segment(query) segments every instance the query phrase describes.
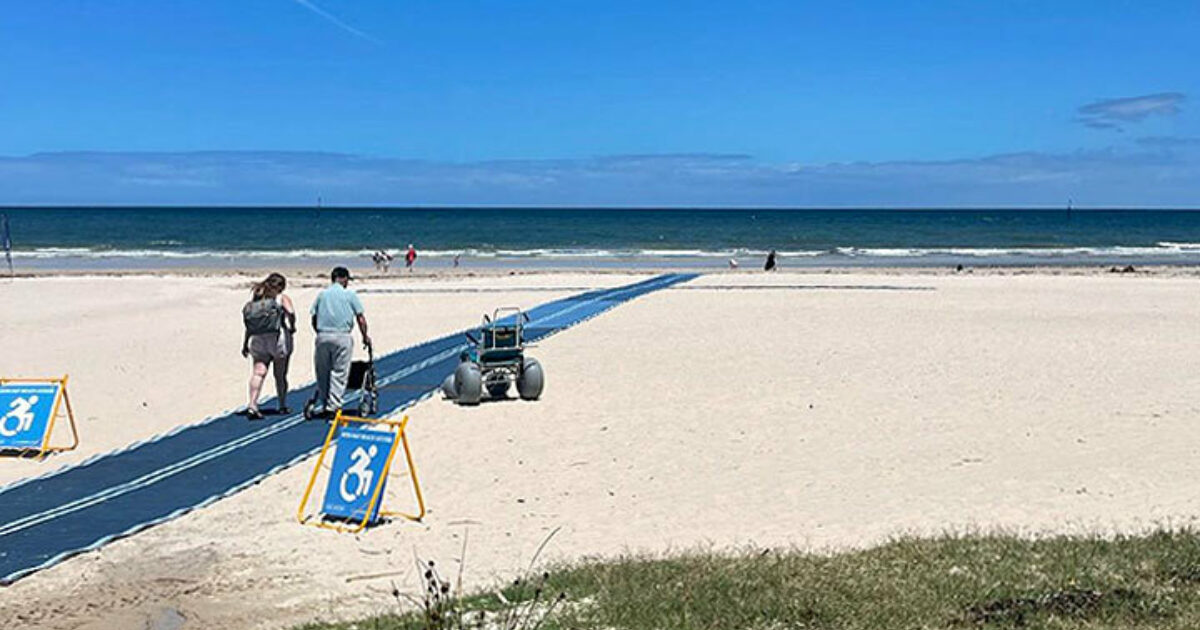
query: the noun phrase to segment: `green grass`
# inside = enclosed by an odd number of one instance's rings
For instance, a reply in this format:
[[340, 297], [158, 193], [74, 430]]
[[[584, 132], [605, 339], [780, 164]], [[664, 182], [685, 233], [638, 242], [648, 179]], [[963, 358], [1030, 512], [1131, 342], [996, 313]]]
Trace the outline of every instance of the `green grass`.
[[696, 552], [660, 558], [629, 557], [557, 567], [504, 589], [506, 604], [485, 591], [461, 599], [448, 592], [442, 601], [445, 613], [435, 620], [420, 611], [344, 624], [311, 624], [305, 630], [460, 628], [478, 627], [482, 612], [484, 627], [510, 629], [726, 629], [1031, 628], [1076, 629], [1127, 628], [1200, 629], [1200, 534], [1190, 531], [1176, 531], [1112, 539], [1065, 537], [1035, 540], [1003, 536], [954, 536], [935, 539], [904, 539], [867, 550], [829, 555], [771, 551], [746, 551], [734, 554]]

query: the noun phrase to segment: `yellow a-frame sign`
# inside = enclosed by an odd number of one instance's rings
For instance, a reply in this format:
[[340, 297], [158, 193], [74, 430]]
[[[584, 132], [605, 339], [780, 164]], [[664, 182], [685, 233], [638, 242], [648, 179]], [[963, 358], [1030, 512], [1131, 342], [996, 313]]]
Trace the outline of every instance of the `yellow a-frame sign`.
[[[408, 416], [399, 421], [348, 416], [339, 411], [330, 427], [297, 511], [299, 523], [342, 532], [358, 533], [383, 516], [397, 516], [416, 521], [424, 517], [426, 510], [406, 432]], [[417, 515], [381, 509], [384, 490], [395, 452], [402, 444], [418, 509]], [[308, 513], [307, 507], [319, 473], [335, 436], [338, 444], [321, 510], [314, 514]], [[333, 522], [326, 522], [327, 517], [358, 524], [349, 527]]]
[[[67, 391], [68, 376], [58, 378], [0, 378], [0, 452], [23, 454], [35, 454], [40, 458], [52, 453], [73, 450], [79, 445], [78, 431]], [[70, 445], [50, 445], [52, 434], [63, 407], [70, 426], [72, 438]]]

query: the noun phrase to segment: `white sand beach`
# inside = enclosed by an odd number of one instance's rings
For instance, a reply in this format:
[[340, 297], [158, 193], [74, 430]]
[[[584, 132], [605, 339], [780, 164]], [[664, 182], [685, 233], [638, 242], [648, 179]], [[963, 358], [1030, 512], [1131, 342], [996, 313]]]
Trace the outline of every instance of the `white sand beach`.
[[[411, 440], [430, 512], [421, 524], [395, 520], [352, 537], [298, 525], [293, 516], [312, 465], [311, 459], [224, 500], [0, 588], [0, 617], [21, 628], [137, 628], [178, 613], [185, 628], [282, 628], [317, 619], [348, 619], [392, 609], [391, 584], [411, 593], [419, 588], [413, 557], [432, 559], [455, 574], [464, 537], [469, 536], [463, 577], [468, 586], [483, 586], [519, 573], [546, 535], [558, 529], [543, 558], [550, 561], [696, 548], [791, 547], [821, 550], [872, 545], [895, 535], [1000, 528], [1027, 534], [1138, 531], [1158, 525], [1190, 523], [1200, 506], [1193, 482], [1200, 467], [1199, 278], [1190, 270], [1121, 275], [1075, 270], [958, 274], [902, 270], [811, 272], [720, 272], [646, 296], [548, 339], [529, 352], [546, 366], [547, 390], [538, 402], [507, 401], [464, 409], [435, 398], [411, 408]], [[240, 355], [240, 311], [252, 275], [39, 276], [0, 284], [0, 376], [68, 375], [83, 446], [44, 461], [0, 459], [0, 484], [42, 473], [244, 404], [248, 364]], [[527, 307], [588, 289], [634, 282], [646, 275], [573, 273], [373, 278], [358, 283], [377, 345], [386, 352], [471, 325], [487, 310], [513, 304]], [[291, 379], [297, 386], [311, 380], [311, 332], [299, 336]], [[290, 295], [305, 313], [322, 280], [316, 275], [293, 279]], [[396, 469], [387, 500], [400, 509], [409, 504], [407, 479]]]

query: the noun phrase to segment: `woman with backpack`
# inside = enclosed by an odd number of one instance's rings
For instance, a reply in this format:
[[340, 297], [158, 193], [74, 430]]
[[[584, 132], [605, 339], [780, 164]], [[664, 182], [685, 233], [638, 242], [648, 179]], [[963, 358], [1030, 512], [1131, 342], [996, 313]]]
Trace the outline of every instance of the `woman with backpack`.
[[245, 331], [241, 353], [252, 358], [253, 362], [252, 374], [249, 381], [249, 404], [247, 410], [248, 417], [253, 420], [262, 419], [263, 415], [258, 408], [258, 402], [269, 364], [273, 367], [279, 410], [282, 415], [290, 412], [286, 402], [288, 390], [287, 373], [292, 352], [296, 318], [292, 300], [282, 292], [286, 289], [286, 279], [280, 273], [272, 273], [264, 281], [254, 284], [252, 299], [242, 308]]

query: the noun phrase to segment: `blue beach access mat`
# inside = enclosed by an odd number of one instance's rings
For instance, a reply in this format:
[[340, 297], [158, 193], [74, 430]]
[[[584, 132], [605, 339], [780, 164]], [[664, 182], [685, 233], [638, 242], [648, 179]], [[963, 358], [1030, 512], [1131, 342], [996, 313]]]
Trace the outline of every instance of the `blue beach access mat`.
[[[0, 489], [0, 584], [7, 584], [79, 553], [98, 548], [115, 539], [168, 520], [232, 494], [294, 464], [319, 450], [329, 426], [323, 421], [305, 421], [299, 413], [256, 422], [231, 412], [41, 476], [19, 481]], [[393, 414], [432, 394], [457, 365], [459, 353], [468, 345], [463, 331], [376, 358], [381, 415]], [[696, 274], [666, 274], [617, 288], [589, 291], [527, 310], [530, 320], [525, 328], [527, 340], [536, 341], [598, 315], [622, 303], [651, 292], [693, 279]], [[291, 393], [299, 401], [310, 397], [312, 384]], [[352, 409], [357, 401], [351, 395], [346, 406]]]

